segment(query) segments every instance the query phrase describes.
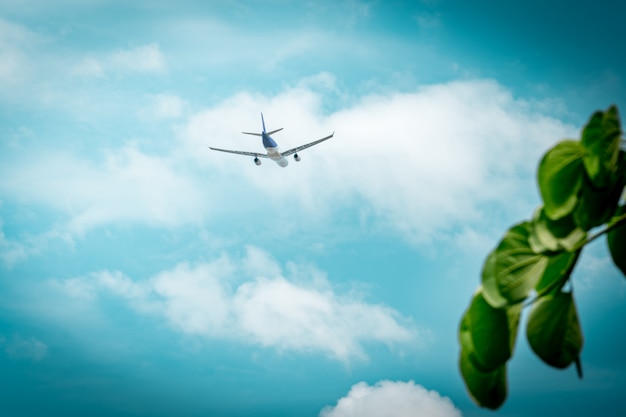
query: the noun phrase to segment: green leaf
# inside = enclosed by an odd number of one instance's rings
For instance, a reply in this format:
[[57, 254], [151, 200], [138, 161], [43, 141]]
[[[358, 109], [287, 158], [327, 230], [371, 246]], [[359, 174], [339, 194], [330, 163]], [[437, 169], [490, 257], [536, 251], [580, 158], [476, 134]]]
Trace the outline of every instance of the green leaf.
[[571, 292], [564, 292], [560, 290], [540, 298], [533, 307], [530, 313], [527, 325], [527, 338], [532, 349], [546, 364], [557, 368], [564, 368], [579, 360], [579, 355], [583, 345], [583, 338], [573, 297]]
[[535, 211], [531, 225], [529, 239], [529, 243], [534, 252], [538, 253], [553, 252], [563, 250], [571, 251], [577, 245], [586, 239], [586, 232], [576, 225], [573, 216], [569, 215], [557, 220], [551, 220], [545, 213], [545, 209], [542, 207]]
[[509, 344], [512, 355], [517, 337], [522, 308], [522, 304], [520, 303], [506, 308], [507, 318], [508, 322], [509, 338]]
[[486, 301], [492, 306], [496, 308], [501, 308], [509, 304], [508, 300], [500, 293], [497, 284], [495, 267], [497, 259], [496, 250], [493, 250], [488, 256], [483, 267], [482, 274], [482, 280], [483, 294]]
[[581, 143], [585, 150], [584, 165], [587, 173], [593, 185], [598, 188], [610, 187], [614, 181], [617, 167], [621, 131], [618, 111], [616, 106], [612, 106], [605, 112], [599, 111], [593, 114], [588, 123], [583, 130]]
[[[626, 277], [626, 223], [624, 223], [619, 226], [609, 231], [607, 235], [607, 240], [610, 252], [613, 260], [616, 265]], [[626, 214], [626, 206], [620, 206], [615, 216], [621, 216]]]
[[544, 202], [546, 215], [551, 219], [557, 220], [571, 213], [574, 209], [577, 203], [582, 180], [584, 151], [579, 141], [565, 140], [560, 142], [545, 154], [538, 167], [538, 181], [540, 192]]
[[459, 333], [461, 348], [459, 364], [463, 378], [470, 395], [479, 406], [495, 409], [499, 408], [507, 397], [506, 362], [511, 356], [515, 343], [521, 312], [521, 305], [517, 305], [504, 309], [495, 309], [486, 302], [483, 296], [481, 287], [478, 288], [468, 309], [462, 318]]
[[581, 250], [574, 252], [560, 252], [549, 257], [548, 264], [542, 276], [535, 287], [536, 291], [540, 295], [551, 290], [556, 288], [560, 289], [568, 279], [571, 274], [581, 252]]
[[460, 333], [460, 338], [463, 349], [473, 356], [480, 369], [487, 371], [491, 371], [506, 363], [512, 355], [521, 307], [519, 305], [506, 309], [495, 309], [484, 299], [481, 289], [479, 288], [461, 322]]
[[495, 410], [499, 408], [504, 402], [507, 396], [506, 365], [503, 365], [492, 371], [483, 371], [476, 367], [474, 362], [466, 353], [462, 351], [460, 357], [460, 361], [459, 365], [466, 387], [472, 398], [479, 406]]
[[618, 158], [617, 174], [612, 184], [605, 188], [596, 188], [586, 174], [582, 183], [580, 201], [574, 213], [574, 218], [577, 224], [584, 230], [589, 230], [594, 227], [600, 226], [610, 220], [616, 209], [621, 195], [626, 184], [626, 175], [623, 174], [626, 170], [626, 152], [620, 150]]
[[530, 222], [524, 222], [513, 227], [508, 231], [498, 246], [488, 257], [483, 268], [482, 277], [483, 293], [485, 298], [490, 305], [497, 308], [518, 303], [524, 300], [535, 286], [543, 274], [548, 262], [548, 257], [544, 255], [535, 253], [529, 245]]

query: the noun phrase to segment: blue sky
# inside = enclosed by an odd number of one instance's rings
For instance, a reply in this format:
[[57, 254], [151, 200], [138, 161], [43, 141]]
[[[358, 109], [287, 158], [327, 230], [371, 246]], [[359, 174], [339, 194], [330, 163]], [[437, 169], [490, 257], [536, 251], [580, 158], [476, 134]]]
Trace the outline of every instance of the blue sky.
[[[616, 1], [574, 2], [520, 2], [429, 0], [419, 2], [147, 1], [1, 0], [0, 5], [0, 394], [0, 407], [11, 416], [65, 415], [172, 416], [378, 416], [385, 415], [478, 416], [495, 414], [475, 406], [467, 396], [457, 368], [457, 326], [479, 280], [483, 259], [509, 226], [530, 216], [539, 202], [534, 176], [540, 156], [559, 139], [577, 136], [592, 111], [614, 104], [626, 109], [624, 6]], [[498, 416], [625, 414], [626, 362], [623, 355], [626, 282], [611, 263], [604, 240], [598, 239], [585, 251], [573, 277], [584, 334], [584, 380], [578, 380], [573, 369], [558, 371], [543, 366], [520, 336], [509, 370], [509, 397]], [[259, 112], [264, 112], [268, 129], [286, 128], [274, 137], [285, 150], [336, 131], [335, 138], [301, 153], [302, 161], [283, 169], [268, 161], [258, 168], [249, 158], [212, 152], [206, 146], [262, 151], [260, 141], [239, 132], [260, 130]]]

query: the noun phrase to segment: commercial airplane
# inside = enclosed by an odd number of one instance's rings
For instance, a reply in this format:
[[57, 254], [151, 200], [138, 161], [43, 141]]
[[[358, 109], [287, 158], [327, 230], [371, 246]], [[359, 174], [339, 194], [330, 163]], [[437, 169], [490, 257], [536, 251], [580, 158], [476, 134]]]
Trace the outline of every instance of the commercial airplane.
[[266, 154], [264, 153], [249, 152], [221, 149], [208, 146], [212, 150], [254, 157], [254, 161], [257, 166], [261, 165], [261, 160], [258, 158], [268, 158], [272, 160], [282, 167], [286, 167], [288, 163], [287, 157], [293, 154], [296, 161], [300, 161], [301, 159], [297, 152], [313, 146], [333, 137], [334, 136], [334, 132], [330, 135], [304, 145], [281, 152], [276, 142], [269, 136], [280, 131], [282, 128], [268, 132], [266, 130], [263, 115], [261, 112], [263, 131], [259, 133], [241, 132], [245, 134], [263, 137], [262, 138], [262, 143], [267, 152]]

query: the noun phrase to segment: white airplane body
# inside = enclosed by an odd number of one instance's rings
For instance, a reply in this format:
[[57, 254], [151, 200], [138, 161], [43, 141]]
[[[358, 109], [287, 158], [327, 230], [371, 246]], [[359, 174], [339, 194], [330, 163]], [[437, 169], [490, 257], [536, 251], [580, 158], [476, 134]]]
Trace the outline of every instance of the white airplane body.
[[315, 141], [282, 152], [276, 142], [269, 136], [283, 129], [282, 128], [268, 132], [266, 132], [263, 115], [261, 112], [263, 131], [259, 133], [242, 132], [242, 133], [262, 137], [263, 145], [267, 153], [262, 153], [239, 151], [208, 147], [212, 150], [254, 157], [254, 161], [257, 166], [262, 164], [260, 158], [267, 158], [275, 162], [282, 167], [286, 167], [288, 164], [288, 160], [286, 157], [293, 154], [296, 161], [300, 161], [301, 159], [297, 152], [322, 142], [333, 137], [334, 136], [334, 132], [330, 135]]

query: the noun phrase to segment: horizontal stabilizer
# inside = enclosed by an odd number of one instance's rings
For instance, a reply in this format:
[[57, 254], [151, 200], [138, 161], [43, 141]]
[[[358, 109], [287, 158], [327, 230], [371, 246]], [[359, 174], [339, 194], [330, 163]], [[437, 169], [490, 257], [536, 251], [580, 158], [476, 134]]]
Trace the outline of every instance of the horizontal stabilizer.
[[[241, 132], [244, 134], [258, 136], [262, 137], [262, 133], [245, 132]], [[281, 129], [274, 130], [270, 132], [267, 132], [266, 135], [268, 135], [268, 136], [280, 131], [284, 129], [283, 128], [279, 128]]]
[[271, 135], [282, 130], [283, 130], [283, 128], [279, 128], [279, 129], [271, 131], [271, 132], [266, 133], [267, 135]]

